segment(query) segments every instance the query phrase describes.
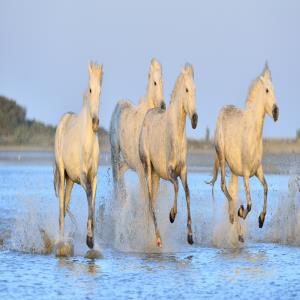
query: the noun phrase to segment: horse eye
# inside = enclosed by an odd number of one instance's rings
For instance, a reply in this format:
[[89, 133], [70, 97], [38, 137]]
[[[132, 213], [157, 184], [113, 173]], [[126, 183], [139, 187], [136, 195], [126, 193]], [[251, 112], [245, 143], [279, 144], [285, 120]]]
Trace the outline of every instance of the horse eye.
[[91, 88], [90, 90], [90, 94], [92, 92]]
[[157, 82], [155, 80], [154, 83], [155, 87], [157, 84]]
[[186, 92], [187, 94], [189, 90], [187, 89], [189, 88], [186, 88]]
[[269, 89], [267, 87], [266, 92], [267, 93], [269, 93]]

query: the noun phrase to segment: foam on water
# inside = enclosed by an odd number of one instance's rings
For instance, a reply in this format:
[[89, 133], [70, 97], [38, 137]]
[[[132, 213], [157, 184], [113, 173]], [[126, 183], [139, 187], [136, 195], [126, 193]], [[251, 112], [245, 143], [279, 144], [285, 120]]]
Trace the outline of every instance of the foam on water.
[[265, 240], [271, 242], [287, 244], [296, 245], [300, 246], [300, 180], [300, 176], [291, 176], [289, 180], [288, 187], [288, 193], [287, 195], [279, 193], [279, 197], [275, 211], [270, 221], [269, 228], [265, 236]]

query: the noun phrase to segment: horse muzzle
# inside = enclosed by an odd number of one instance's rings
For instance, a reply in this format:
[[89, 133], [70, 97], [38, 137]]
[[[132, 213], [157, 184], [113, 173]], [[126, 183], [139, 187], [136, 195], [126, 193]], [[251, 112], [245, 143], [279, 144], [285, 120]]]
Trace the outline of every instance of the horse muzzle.
[[97, 117], [93, 117], [92, 120], [92, 128], [94, 132], [97, 132], [99, 129], [99, 118]]
[[272, 113], [273, 119], [275, 122], [278, 120], [279, 116], [279, 109], [277, 105], [275, 104], [274, 104], [272, 109]]
[[198, 120], [198, 115], [199, 114], [195, 113], [192, 115], [191, 122], [192, 127], [194, 130], [197, 126]]
[[166, 108], [165, 102], [162, 100], [160, 104], [160, 109], [165, 110]]

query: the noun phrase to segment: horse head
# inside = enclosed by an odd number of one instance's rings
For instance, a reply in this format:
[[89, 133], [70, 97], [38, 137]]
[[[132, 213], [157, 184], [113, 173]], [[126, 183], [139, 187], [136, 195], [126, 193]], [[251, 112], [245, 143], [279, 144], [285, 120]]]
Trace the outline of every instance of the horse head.
[[87, 102], [88, 108], [92, 122], [92, 128], [94, 132], [97, 132], [99, 128], [99, 105], [101, 90], [102, 81], [103, 73], [103, 67], [102, 65], [98, 65], [94, 63], [89, 63], [88, 69], [89, 71], [89, 84], [87, 92]]
[[185, 111], [188, 115], [191, 120], [191, 125], [194, 130], [197, 126], [198, 119], [198, 115], [196, 111], [196, 91], [194, 79], [194, 73], [192, 65], [186, 64], [183, 69], [181, 73], [182, 79], [181, 91], [183, 103], [183, 107]]
[[263, 95], [265, 112], [271, 117], [272, 117], [275, 122], [278, 120], [279, 114], [279, 108], [276, 102], [276, 99], [274, 90], [272, 82], [271, 73], [267, 64], [268, 63], [266, 63], [263, 71], [260, 77], [260, 81], [262, 84], [263, 92], [262, 90]]
[[160, 64], [154, 57], [151, 61], [150, 67], [148, 75], [148, 93], [147, 97], [151, 104], [151, 107], [165, 109], [166, 107], [164, 100], [163, 90], [162, 73], [162, 69]]

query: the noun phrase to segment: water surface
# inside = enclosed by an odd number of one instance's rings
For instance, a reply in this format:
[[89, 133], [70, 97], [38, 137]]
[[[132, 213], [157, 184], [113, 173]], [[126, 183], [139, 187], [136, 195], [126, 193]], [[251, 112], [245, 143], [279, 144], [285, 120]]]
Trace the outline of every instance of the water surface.
[[[31, 299], [35, 296], [39, 299], [60, 299], [125, 298], [193, 298], [197, 297], [230, 299], [235, 298], [300, 298], [300, 269], [299, 180], [296, 175], [266, 174], [269, 185], [269, 198], [267, 218], [263, 229], [259, 229], [257, 219], [263, 205], [263, 191], [257, 179], [251, 179], [251, 190], [253, 201], [253, 208], [246, 221], [241, 222], [246, 242], [242, 244], [237, 242], [235, 229], [228, 222], [226, 202], [217, 182], [215, 189], [215, 201], [212, 200], [210, 187], [203, 182], [211, 177], [208, 172], [190, 172], [188, 179], [191, 192], [191, 209], [195, 242], [193, 246], [188, 245], [186, 239], [186, 203], [181, 186], [178, 201], [178, 214], [174, 224], [170, 224], [168, 215], [173, 202], [173, 189], [170, 183], [162, 182], [157, 203], [157, 216], [163, 243], [162, 251], [156, 248], [155, 243], [153, 225], [148, 213], [147, 206], [139, 190], [136, 175], [132, 171], [126, 175], [127, 195], [120, 201], [115, 200], [112, 192], [111, 171], [108, 166], [100, 166], [98, 179], [97, 204], [96, 248], [103, 253], [104, 259], [91, 260], [84, 258], [87, 248], [85, 244], [87, 209], [87, 200], [81, 187], [75, 185], [71, 200], [71, 210], [76, 218], [76, 226], [66, 217], [66, 234], [73, 239], [75, 250], [74, 256], [66, 259], [57, 259], [54, 254], [43, 255], [44, 244], [40, 234], [40, 229], [44, 229], [53, 240], [57, 240], [58, 226], [58, 201], [54, 194], [52, 164], [46, 159], [38, 162], [30, 158], [26, 163], [13, 159], [0, 164], [0, 262], [0, 299]], [[240, 201], [245, 202], [242, 180], [240, 182]]]

